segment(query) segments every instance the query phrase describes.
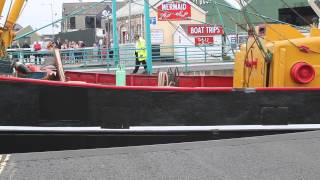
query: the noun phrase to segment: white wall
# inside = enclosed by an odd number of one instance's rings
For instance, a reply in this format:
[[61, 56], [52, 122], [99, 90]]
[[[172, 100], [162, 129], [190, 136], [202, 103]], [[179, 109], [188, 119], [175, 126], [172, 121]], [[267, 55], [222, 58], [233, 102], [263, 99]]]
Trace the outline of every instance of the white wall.
[[179, 27], [174, 33], [173, 37], [174, 41], [174, 46], [176, 47], [174, 51], [174, 55], [176, 60], [181, 62], [185, 62], [185, 55], [187, 51], [187, 53], [188, 63], [197, 62], [204, 62], [205, 60], [210, 61], [217, 60], [221, 60], [222, 47], [221, 42], [222, 44], [222, 39], [221, 35], [215, 36], [214, 37], [214, 45], [212, 45], [204, 47], [195, 46], [194, 42], [195, 37], [193, 36], [189, 36], [183, 31], [181, 27]]

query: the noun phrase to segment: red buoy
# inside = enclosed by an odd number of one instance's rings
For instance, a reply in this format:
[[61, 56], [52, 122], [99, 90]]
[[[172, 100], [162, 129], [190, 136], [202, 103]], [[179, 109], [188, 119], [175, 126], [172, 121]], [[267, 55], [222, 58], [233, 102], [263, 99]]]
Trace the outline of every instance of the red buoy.
[[299, 83], [304, 84], [310, 83], [315, 77], [315, 69], [309, 64], [305, 62], [297, 62], [291, 69], [291, 76], [295, 82]]

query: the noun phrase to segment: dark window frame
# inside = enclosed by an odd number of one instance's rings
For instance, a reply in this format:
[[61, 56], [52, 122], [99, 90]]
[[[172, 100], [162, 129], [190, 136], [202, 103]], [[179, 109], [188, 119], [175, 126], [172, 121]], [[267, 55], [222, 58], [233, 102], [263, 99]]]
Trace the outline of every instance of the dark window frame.
[[69, 28], [72, 29], [76, 29], [76, 18], [74, 17], [70, 17], [69, 22]]
[[102, 18], [100, 17], [96, 17], [95, 20], [95, 27], [98, 28], [102, 28]]
[[85, 19], [85, 28], [95, 28], [96, 26], [95, 21], [95, 17], [93, 16], [86, 16]]

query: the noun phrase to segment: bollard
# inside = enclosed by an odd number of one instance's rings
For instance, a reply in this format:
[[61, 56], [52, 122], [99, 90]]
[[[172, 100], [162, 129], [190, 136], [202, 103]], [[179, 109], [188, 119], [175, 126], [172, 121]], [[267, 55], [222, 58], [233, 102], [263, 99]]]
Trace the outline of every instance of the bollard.
[[124, 66], [120, 65], [117, 66], [116, 75], [116, 86], [126, 86], [126, 72]]

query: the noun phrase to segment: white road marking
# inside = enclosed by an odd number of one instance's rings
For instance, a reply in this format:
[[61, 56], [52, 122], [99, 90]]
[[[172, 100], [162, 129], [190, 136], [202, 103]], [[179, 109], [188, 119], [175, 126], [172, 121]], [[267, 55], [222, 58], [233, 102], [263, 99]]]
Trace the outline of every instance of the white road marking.
[[4, 157], [4, 159], [5, 160], [1, 161], [0, 162], [0, 176], [1, 174], [5, 168], [7, 164], [8, 160], [9, 162], [10, 156], [11, 155], [0, 155], [0, 160]]

